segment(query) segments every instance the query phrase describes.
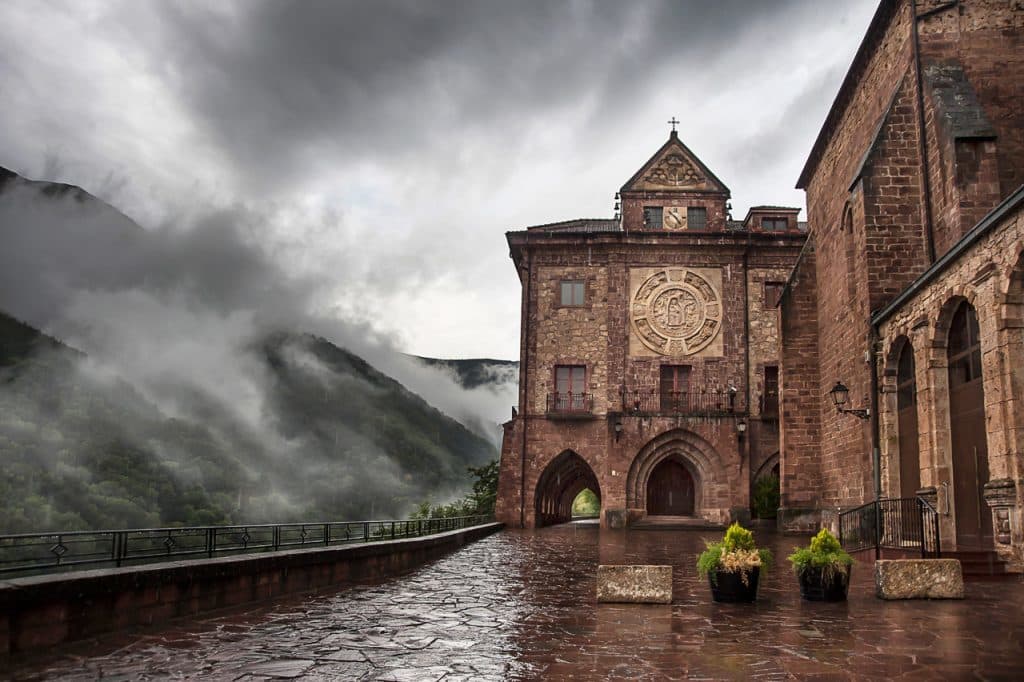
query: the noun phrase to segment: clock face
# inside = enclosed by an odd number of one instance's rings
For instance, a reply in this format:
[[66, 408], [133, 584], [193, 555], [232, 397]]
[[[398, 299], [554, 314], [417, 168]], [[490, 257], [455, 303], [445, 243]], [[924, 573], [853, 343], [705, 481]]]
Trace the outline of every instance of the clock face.
[[666, 268], [651, 275], [641, 284], [631, 302], [631, 322], [636, 335], [646, 347], [662, 355], [690, 355], [707, 347], [718, 336], [722, 323], [722, 308], [720, 296], [709, 281], [695, 271], [682, 268]]
[[663, 229], [668, 230], [685, 230], [687, 226], [687, 215], [685, 207], [666, 207], [664, 211], [663, 224]]

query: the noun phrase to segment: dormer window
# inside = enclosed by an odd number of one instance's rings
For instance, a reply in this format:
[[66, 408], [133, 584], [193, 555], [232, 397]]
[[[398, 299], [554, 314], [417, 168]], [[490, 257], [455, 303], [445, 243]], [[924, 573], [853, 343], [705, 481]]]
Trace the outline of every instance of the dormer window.
[[663, 208], [659, 206], [644, 206], [644, 229], [659, 230], [663, 228]]
[[689, 207], [687, 210], [687, 229], [692, 230], [707, 230], [707, 209], [703, 207]]
[[762, 229], [766, 231], [784, 231], [788, 229], [788, 220], [783, 217], [766, 217], [762, 219]]

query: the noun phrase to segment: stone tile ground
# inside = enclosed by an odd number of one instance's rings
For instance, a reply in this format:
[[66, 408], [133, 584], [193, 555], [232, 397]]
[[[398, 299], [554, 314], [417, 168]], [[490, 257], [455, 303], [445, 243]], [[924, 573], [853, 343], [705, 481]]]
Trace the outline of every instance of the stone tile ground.
[[[19, 661], [5, 674], [15, 679], [202, 679], [225, 680], [301, 679], [448, 680], [562, 679], [817, 679], [966, 679], [1017, 680], [1024, 678], [1024, 583], [970, 583], [965, 601], [885, 602], [874, 598], [870, 562], [855, 565], [850, 598], [846, 604], [803, 603], [783, 557], [804, 538], [757, 533], [776, 554], [776, 569], [763, 579], [758, 603], [751, 605], [714, 604], [693, 566], [707, 531], [600, 533], [595, 526], [567, 525], [532, 531], [504, 531], [402, 577], [197, 621], [177, 623], [157, 632], [124, 635], [74, 647], [50, 657]], [[596, 571], [599, 563], [674, 563], [674, 603], [670, 605], [596, 604]]]

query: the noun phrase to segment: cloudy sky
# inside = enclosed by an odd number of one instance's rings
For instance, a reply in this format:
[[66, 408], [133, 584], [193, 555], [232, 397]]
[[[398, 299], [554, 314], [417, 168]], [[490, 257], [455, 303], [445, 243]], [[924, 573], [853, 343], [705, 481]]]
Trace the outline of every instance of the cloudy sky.
[[405, 351], [434, 357], [518, 357], [519, 287], [503, 237], [506, 231], [567, 218], [611, 216], [614, 192], [667, 138], [669, 116], [680, 118], [680, 136], [731, 188], [738, 218], [754, 203], [804, 205], [794, 181], [874, 10], [875, 1], [535, 2], [529, 0], [306, 2], [128, 0], [124, 2], [6, 0], [0, 4], [0, 164], [32, 178], [75, 183], [108, 201], [151, 230], [218, 223], [208, 216], [247, 216], [246, 232], [283, 274], [310, 285], [312, 313], [377, 331]]

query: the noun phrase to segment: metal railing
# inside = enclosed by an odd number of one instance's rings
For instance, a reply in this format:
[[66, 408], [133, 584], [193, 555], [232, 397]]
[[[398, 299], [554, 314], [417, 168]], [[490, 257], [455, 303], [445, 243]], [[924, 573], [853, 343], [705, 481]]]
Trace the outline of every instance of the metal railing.
[[883, 498], [840, 513], [839, 518], [839, 540], [846, 550], [852, 552], [874, 548], [877, 559], [881, 549], [888, 549], [919, 553], [922, 558], [937, 558], [941, 556], [941, 548], [938, 513], [924, 498]]
[[592, 413], [593, 409], [593, 394], [585, 393], [561, 393], [558, 392], [547, 395], [547, 413], [552, 414], [577, 415], [588, 415]]
[[364, 521], [158, 528], [0, 535], [0, 574], [10, 576], [16, 574], [27, 575], [90, 568], [117, 567], [155, 562], [319, 547], [417, 537], [449, 531], [489, 522], [494, 517], [484, 515], [431, 519]]
[[742, 395], [735, 391], [713, 391], [663, 392], [653, 389], [626, 391], [622, 392], [622, 404], [624, 413], [676, 414], [702, 416], [726, 416], [745, 412]]

